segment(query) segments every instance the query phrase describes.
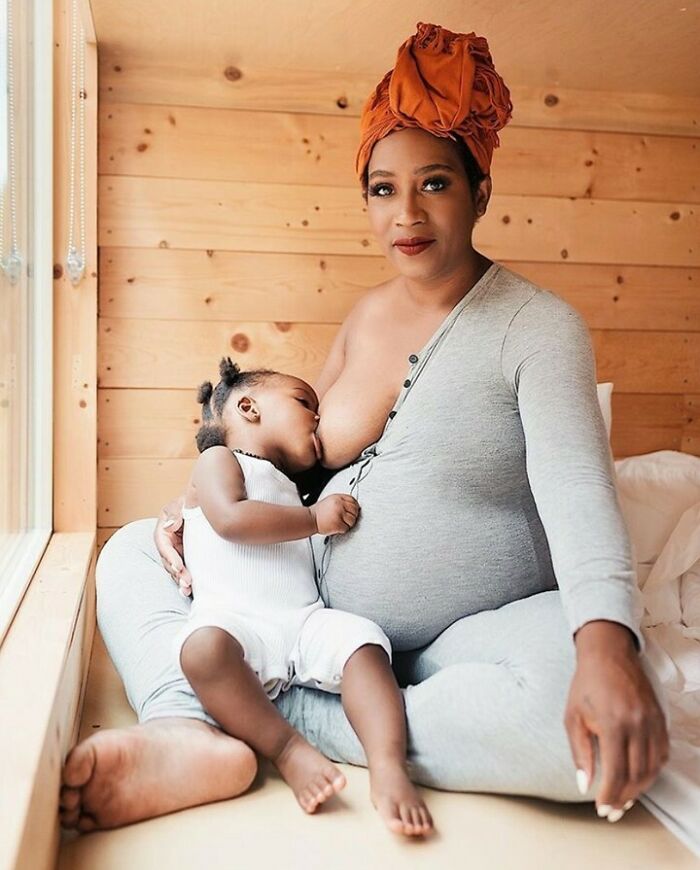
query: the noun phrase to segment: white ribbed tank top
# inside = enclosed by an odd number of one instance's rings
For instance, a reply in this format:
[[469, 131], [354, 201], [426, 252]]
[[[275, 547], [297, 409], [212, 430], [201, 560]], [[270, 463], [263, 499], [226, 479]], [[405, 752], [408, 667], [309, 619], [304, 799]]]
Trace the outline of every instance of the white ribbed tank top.
[[[314, 577], [314, 564], [310, 538], [273, 544], [240, 544], [223, 539], [212, 527], [200, 507], [186, 508], [182, 511], [185, 520], [183, 536], [184, 559], [192, 577], [193, 607], [197, 609], [223, 609], [246, 615], [269, 615], [277, 612], [306, 608], [320, 600]], [[247, 499], [295, 507], [303, 505], [295, 483], [269, 461], [234, 452], [244, 474]]]

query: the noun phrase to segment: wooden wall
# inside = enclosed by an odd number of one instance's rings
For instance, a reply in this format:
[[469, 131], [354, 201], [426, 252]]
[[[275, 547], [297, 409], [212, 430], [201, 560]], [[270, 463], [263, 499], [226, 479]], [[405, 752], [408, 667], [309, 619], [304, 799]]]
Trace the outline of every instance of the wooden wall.
[[[392, 274], [371, 236], [353, 167], [360, 109], [375, 80], [261, 70], [165, 68], [101, 52], [99, 178], [98, 537], [135, 518], [155, 515], [160, 506], [180, 491], [196, 454], [193, 436], [199, 422], [194, 390], [201, 380], [215, 377], [220, 356], [228, 353], [250, 365], [266, 364], [314, 380], [339, 324], [365, 289]], [[503, 132], [493, 166], [494, 196], [474, 239], [481, 251], [567, 299], [584, 314], [595, 340], [599, 381], [613, 380], [613, 450], [617, 457], [663, 449], [700, 453], [700, 183], [700, 101], [650, 95], [552, 91], [513, 88], [514, 120]]]

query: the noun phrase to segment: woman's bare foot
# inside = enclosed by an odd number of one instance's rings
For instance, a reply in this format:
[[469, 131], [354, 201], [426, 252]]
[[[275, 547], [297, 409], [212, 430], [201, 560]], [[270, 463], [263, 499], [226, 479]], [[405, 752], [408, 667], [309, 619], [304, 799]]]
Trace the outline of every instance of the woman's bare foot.
[[247, 791], [257, 772], [256, 754], [244, 743], [199, 720], [182, 718], [163, 718], [127, 728], [108, 730], [96, 734], [71, 749], [64, 767], [60, 803], [60, 820], [64, 827], [85, 831], [115, 827], [197, 805], [233, 797]]
[[410, 836], [420, 836], [430, 834], [433, 829], [433, 821], [427, 807], [401, 764], [388, 762], [384, 764], [370, 766], [371, 798], [372, 802], [391, 831]]
[[314, 813], [321, 804], [345, 787], [346, 779], [340, 770], [306, 741], [300, 734], [294, 733], [273, 762], [286, 782], [292, 789], [301, 807], [308, 813]]

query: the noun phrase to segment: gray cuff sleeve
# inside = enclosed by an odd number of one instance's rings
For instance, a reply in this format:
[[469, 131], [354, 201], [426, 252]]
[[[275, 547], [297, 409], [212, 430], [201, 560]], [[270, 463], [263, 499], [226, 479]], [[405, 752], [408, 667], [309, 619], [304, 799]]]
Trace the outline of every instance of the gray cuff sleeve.
[[645, 642], [640, 626], [643, 609], [640, 591], [625, 581], [613, 588], [608, 581], [593, 581], [589, 580], [583, 589], [569, 591], [567, 595], [562, 595], [563, 607], [573, 634], [588, 622], [603, 620], [621, 624], [630, 630], [635, 637], [638, 652], [642, 653], [645, 649]]

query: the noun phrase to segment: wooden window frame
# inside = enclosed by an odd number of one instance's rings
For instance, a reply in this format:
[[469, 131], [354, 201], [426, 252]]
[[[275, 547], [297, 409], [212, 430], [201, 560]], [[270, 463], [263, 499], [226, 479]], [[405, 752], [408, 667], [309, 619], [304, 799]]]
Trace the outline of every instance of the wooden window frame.
[[[3, 581], [0, 597], [0, 645], [48, 543], [52, 528], [52, 372], [53, 284], [52, 279], [53, 191], [53, 108], [51, 99], [53, 76], [51, 43], [53, 32], [50, 10], [50, 0], [34, 0], [34, 7], [29, 16], [29, 35], [33, 43], [31, 74], [27, 77], [31, 84], [31, 148], [27, 171], [32, 180], [31, 193], [27, 206], [32, 212], [30, 247], [27, 252], [27, 262], [33, 273], [28, 283], [28, 328], [26, 338], [29, 344], [26, 378], [29, 394], [27, 398], [28, 449], [20, 461], [28, 463], [26, 472], [28, 479], [26, 529], [9, 535], [0, 562], [0, 571]], [[27, 45], [17, 45], [17, 57], [23, 56]]]
[[43, 222], [35, 256], [43, 275], [48, 274], [50, 305], [43, 309], [41, 323], [44, 346], [53, 363], [53, 377], [43, 395], [41, 426], [53, 428], [53, 439], [43, 443], [44, 455], [33, 484], [44, 492], [53, 483], [53, 505], [42, 515], [49, 520], [44, 552], [31, 577], [0, 648], [0, 735], [4, 748], [3, 776], [0, 785], [0, 868], [47, 870], [56, 866], [60, 837], [58, 806], [61, 769], [67, 753], [76, 740], [95, 625], [94, 577], [96, 518], [97, 209], [97, 44], [88, 0], [78, 0], [86, 41], [86, 273], [76, 288], [64, 273], [67, 242], [67, 166], [70, 125], [71, 0], [40, 0], [41, 10], [54, 24], [44, 32], [42, 51], [52, 69], [53, 119], [36, 144], [42, 153], [44, 180], [51, 178], [53, 223]]

